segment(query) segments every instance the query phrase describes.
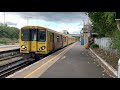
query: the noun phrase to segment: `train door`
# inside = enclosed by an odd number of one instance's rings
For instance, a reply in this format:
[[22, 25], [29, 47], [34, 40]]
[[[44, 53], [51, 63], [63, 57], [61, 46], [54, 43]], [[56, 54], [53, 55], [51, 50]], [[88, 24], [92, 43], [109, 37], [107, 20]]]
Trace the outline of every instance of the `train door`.
[[69, 45], [69, 37], [67, 35], [67, 45]]
[[33, 52], [37, 51], [37, 29], [31, 29], [30, 33], [31, 33], [30, 46], [30, 51]]
[[64, 44], [65, 40], [65, 38], [64, 35], [62, 39], [63, 44], [63, 48], [64, 46], [65, 42]]
[[63, 47], [63, 43], [64, 45], [63, 40], [63, 36], [61, 34], [61, 43], [62, 43], [61, 47]]
[[55, 48], [54, 36], [54, 33], [52, 33], [51, 37], [52, 47], [53, 52]]

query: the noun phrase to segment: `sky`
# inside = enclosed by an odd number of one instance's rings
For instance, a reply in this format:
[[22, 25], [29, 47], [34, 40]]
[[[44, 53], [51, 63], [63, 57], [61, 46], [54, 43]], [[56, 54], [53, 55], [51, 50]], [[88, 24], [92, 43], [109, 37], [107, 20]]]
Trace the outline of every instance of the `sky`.
[[[0, 12], [0, 22], [3, 23], [4, 23], [4, 20], [6, 24], [7, 23], [11, 26], [13, 26], [19, 28], [19, 29], [24, 26], [28, 25], [43, 26], [54, 30], [59, 32], [63, 32], [63, 30], [67, 30], [70, 34], [79, 34], [84, 24], [88, 23], [89, 19], [87, 15], [86, 16], [85, 12], [5, 12], [5, 14], [4, 16], [4, 12]], [[5, 16], [5, 18], [3, 17]]]

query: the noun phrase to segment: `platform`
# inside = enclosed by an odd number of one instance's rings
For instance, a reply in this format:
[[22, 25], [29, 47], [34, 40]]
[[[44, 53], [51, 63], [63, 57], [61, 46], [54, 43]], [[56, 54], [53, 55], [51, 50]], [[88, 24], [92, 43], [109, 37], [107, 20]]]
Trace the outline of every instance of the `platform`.
[[1, 45], [0, 48], [0, 52], [12, 50], [19, 49], [19, 45]]
[[94, 61], [94, 59], [88, 52], [90, 51], [85, 49], [81, 46], [80, 42], [77, 42], [60, 50], [56, 52], [51, 55], [48, 56], [41, 60], [40, 60], [33, 64], [13, 74], [5, 78], [111, 78], [105, 71], [104, 73], [104, 69], [98, 65], [98, 63]]

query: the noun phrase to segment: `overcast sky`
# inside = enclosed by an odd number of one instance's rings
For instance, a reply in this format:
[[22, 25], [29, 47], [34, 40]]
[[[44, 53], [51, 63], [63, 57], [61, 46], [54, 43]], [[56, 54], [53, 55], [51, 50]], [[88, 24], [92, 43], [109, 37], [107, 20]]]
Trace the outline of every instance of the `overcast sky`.
[[[44, 26], [51, 29], [55, 30], [59, 32], [62, 32], [64, 30], [69, 30], [67, 31], [71, 34], [79, 34], [81, 29], [83, 26], [83, 20], [86, 24], [88, 21], [88, 16], [84, 13], [86, 12], [5, 12], [5, 22], [9, 23], [10, 24], [14, 24], [14, 26], [20, 28], [27, 25], [27, 17], [28, 19], [28, 25], [33, 25]], [[2, 22], [3, 24], [4, 20], [4, 12], [0, 12], [0, 22]]]

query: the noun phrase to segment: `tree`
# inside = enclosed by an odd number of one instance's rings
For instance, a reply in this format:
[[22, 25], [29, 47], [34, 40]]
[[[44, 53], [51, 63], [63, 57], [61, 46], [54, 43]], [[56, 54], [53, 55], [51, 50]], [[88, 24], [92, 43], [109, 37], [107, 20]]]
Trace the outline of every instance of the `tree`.
[[96, 32], [100, 35], [98, 36], [101, 37], [110, 36], [110, 38], [112, 33], [117, 27], [116, 26], [115, 19], [115, 15], [114, 17], [115, 12], [87, 12], [90, 19], [93, 25], [92, 30], [92, 32]]
[[0, 24], [0, 37], [2, 37], [14, 39], [18, 39], [19, 33], [19, 29], [15, 27], [10, 27], [6, 25]]
[[107, 36], [108, 37], [109, 36], [112, 40], [112, 42], [111, 47], [120, 51], [120, 33], [118, 29], [117, 28], [116, 22], [115, 19], [115, 12], [87, 12], [90, 19], [93, 25], [92, 28], [92, 32], [97, 32], [99, 35], [99, 37], [103, 37]]

